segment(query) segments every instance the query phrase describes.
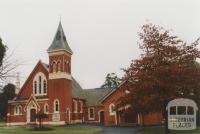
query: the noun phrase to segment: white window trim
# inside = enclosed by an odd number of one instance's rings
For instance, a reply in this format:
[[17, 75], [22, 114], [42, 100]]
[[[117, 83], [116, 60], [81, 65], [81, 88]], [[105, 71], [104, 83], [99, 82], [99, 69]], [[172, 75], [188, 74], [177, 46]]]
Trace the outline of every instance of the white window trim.
[[[95, 118], [95, 108], [94, 107], [90, 107], [89, 109], [88, 107], [88, 120], [94, 120]], [[93, 111], [94, 117], [91, 117], [90, 110], [91, 108]]]
[[76, 113], [78, 112], [78, 105], [76, 100], [73, 100], [73, 108], [74, 106], [73, 112]]
[[80, 105], [80, 113], [83, 113], [83, 101], [79, 101]]
[[[54, 113], [59, 113], [60, 108], [59, 101], [58, 99], [55, 99], [54, 102], [53, 106], [54, 104]], [[56, 111], [56, 100], [58, 103], [58, 111]]]
[[[44, 113], [47, 114], [49, 113], [49, 106], [47, 103], [44, 105]], [[45, 108], [47, 108], [48, 106], [48, 109]]]
[[[22, 106], [20, 105], [16, 105], [14, 108], [14, 115], [22, 115]], [[20, 114], [20, 110], [21, 108], [21, 112]]]
[[54, 59], [51, 63], [52, 69], [52, 73], [56, 73], [57, 71], [57, 61], [55, 60]]
[[115, 106], [112, 102], [109, 106], [109, 115], [114, 116], [112, 115], [116, 115], [116, 113], [117, 112], [113, 111], [113, 107], [115, 107]]
[[[35, 75], [35, 76], [33, 80], [33, 94], [36, 96], [40, 96], [47, 95], [48, 89], [48, 85], [46, 77], [44, 74], [45, 73], [39, 72]], [[39, 93], [39, 76], [41, 76], [41, 93]], [[44, 79], [46, 82], [46, 93], [44, 93]], [[35, 80], [37, 83], [37, 92], [35, 95]]]
[[[57, 72], [62, 72], [62, 69], [61, 62], [62, 64], [61, 60], [58, 60], [56, 65], [57, 69]], [[60, 67], [59, 65], [60, 63]]]

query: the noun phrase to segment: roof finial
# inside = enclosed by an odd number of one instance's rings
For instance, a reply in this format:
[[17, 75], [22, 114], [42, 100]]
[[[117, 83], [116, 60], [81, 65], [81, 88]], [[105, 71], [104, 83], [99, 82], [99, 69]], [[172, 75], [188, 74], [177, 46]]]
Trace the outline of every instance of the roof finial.
[[19, 72], [17, 72], [16, 79], [16, 83], [15, 81], [16, 85], [16, 88], [15, 93], [18, 94], [20, 90], [20, 83]]
[[61, 22], [61, 14], [60, 16], [60, 24]]

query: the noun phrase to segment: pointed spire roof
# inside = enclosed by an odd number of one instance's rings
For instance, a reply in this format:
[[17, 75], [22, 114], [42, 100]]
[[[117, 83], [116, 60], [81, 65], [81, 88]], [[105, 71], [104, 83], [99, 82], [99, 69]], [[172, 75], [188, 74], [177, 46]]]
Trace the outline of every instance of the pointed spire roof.
[[73, 53], [67, 42], [66, 37], [64, 33], [64, 30], [63, 30], [61, 22], [59, 22], [59, 27], [58, 25], [57, 31], [54, 38], [52, 43], [48, 49], [47, 51], [49, 52], [54, 51], [61, 50], [65, 50], [71, 54], [73, 54]]

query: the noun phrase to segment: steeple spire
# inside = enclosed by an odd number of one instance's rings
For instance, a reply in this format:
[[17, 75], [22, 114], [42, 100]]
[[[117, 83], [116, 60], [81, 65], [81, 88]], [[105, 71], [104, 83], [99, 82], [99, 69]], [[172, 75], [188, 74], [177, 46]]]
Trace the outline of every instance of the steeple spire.
[[15, 84], [16, 82], [16, 86], [15, 93], [18, 94], [20, 90], [20, 83], [19, 72], [17, 72], [16, 80]]
[[61, 21], [60, 19], [59, 25], [57, 29], [57, 31], [54, 38], [52, 43], [48, 49], [47, 51], [49, 52], [61, 50], [65, 50], [71, 54], [73, 54], [73, 53], [67, 42], [66, 37], [64, 33], [64, 31], [62, 27]]

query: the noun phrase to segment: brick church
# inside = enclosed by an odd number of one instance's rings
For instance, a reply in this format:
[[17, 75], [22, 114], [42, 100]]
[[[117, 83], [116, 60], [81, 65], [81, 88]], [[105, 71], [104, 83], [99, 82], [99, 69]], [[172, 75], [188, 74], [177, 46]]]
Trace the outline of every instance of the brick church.
[[73, 77], [71, 73], [71, 58], [73, 53], [68, 44], [62, 26], [60, 22], [54, 38], [50, 46], [47, 51], [49, 58], [49, 64], [43, 63], [40, 59], [21, 88], [19, 88], [19, 78], [17, 79], [16, 86], [17, 94], [14, 99], [9, 101], [7, 119], [7, 125], [22, 125], [39, 123], [35, 116], [39, 111], [47, 114], [48, 118], [44, 119], [43, 124], [57, 125], [79, 123], [101, 123], [107, 126], [116, 125], [127, 124], [134, 125], [138, 124], [149, 125], [160, 124], [162, 120], [162, 115], [159, 113], [144, 115], [130, 111], [129, 114], [122, 112], [130, 107], [128, 104], [124, 107], [116, 110], [115, 109], [116, 100], [127, 93], [123, 90], [125, 87], [126, 82], [121, 83], [117, 88], [105, 88], [87, 89], [83, 89], [79, 84]]

